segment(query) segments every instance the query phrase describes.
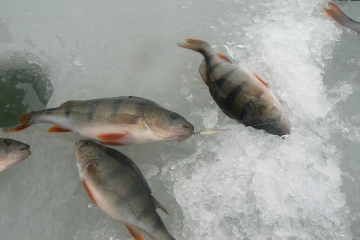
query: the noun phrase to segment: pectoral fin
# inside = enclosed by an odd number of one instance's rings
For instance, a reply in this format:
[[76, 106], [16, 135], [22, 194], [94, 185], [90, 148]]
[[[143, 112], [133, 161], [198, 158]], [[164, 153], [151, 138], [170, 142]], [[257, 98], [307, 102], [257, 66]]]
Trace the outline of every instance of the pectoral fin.
[[217, 53], [217, 56], [223, 60], [227, 62], [232, 63], [229, 59], [228, 57], [221, 53]]
[[144, 236], [138, 231], [131, 227], [127, 224], [125, 224], [127, 228], [130, 233], [134, 238], [136, 240], [145, 240]]
[[137, 115], [126, 114], [124, 113], [120, 113], [118, 114], [112, 115], [107, 118], [107, 122], [109, 123], [118, 124], [137, 124], [141, 118], [141, 116]]

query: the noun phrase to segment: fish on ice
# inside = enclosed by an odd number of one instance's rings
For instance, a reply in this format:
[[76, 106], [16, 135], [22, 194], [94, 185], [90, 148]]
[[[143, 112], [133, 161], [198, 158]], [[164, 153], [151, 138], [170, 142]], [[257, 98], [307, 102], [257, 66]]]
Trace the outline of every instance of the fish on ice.
[[20, 131], [36, 123], [48, 123], [56, 125], [48, 130], [50, 132], [75, 132], [82, 136], [99, 142], [106, 145], [117, 145], [117, 146], [149, 142], [171, 140], [182, 140], [191, 136], [195, 127], [180, 115], [174, 112], [165, 109], [156, 103], [140, 97], [127, 96], [123, 97], [106, 98], [82, 101], [68, 101], [56, 108], [47, 109], [28, 113], [19, 118], [20, 126], [9, 130], [5, 130], [5, 132], [15, 132]]
[[16, 164], [24, 160], [31, 154], [30, 150], [30, 146], [26, 144], [12, 139], [4, 138], [0, 138], [0, 172], [7, 169]]
[[335, 3], [331, 2], [329, 2], [330, 9], [323, 8], [325, 9], [323, 10], [327, 13], [326, 14], [345, 27], [350, 29], [360, 34], [360, 23], [355, 21], [345, 14]]
[[233, 64], [226, 56], [220, 53], [216, 53], [206, 41], [190, 38], [184, 43], [177, 43], [181, 47], [190, 49], [200, 53], [205, 57], [199, 68], [200, 75], [205, 83], [208, 87], [211, 95], [215, 101], [224, 113], [231, 118], [235, 119], [247, 126], [251, 126], [257, 129], [265, 130], [268, 133], [280, 136], [290, 134], [290, 125], [283, 109], [281, 105], [267, 83], [257, 75], [247, 71], [237, 64]]
[[174, 239], [169, 233], [160, 217], [156, 211], [156, 207], [161, 209], [167, 213], [166, 209], [151, 195], [151, 191], [142, 174], [134, 162], [122, 153], [114, 149], [106, 147], [89, 140], [79, 140], [75, 145], [75, 153], [77, 161], [77, 165], [83, 185], [87, 193], [97, 206], [98, 206], [110, 216], [115, 219], [125, 223], [129, 231], [136, 240], [144, 239], [143, 233], [148, 235], [157, 240], [169, 240]]

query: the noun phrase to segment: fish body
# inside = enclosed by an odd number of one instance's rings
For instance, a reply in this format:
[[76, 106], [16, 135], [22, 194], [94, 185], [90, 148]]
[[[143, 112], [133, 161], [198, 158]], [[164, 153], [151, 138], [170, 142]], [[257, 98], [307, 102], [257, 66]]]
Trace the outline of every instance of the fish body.
[[329, 2], [330, 9], [324, 9], [326, 13], [326, 14], [345, 27], [350, 29], [360, 34], [360, 23], [355, 21], [345, 14], [335, 3]]
[[247, 126], [251, 126], [257, 129], [261, 129], [271, 134], [282, 136], [290, 133], [290, 127], [284, 111], [278, 100], [270, 88], [268, 84], [257, 75], [247, 71], [240, 66], [231, 62], [227, 57], [220, 53], [216, 53], [207, 42], [200, 40], [199, 39], [186, 39], [186, 43], [179, 43], [178, 45], [201, 53], [205, 57], [199, 68], [200, 75], [205, 83], [209, 88], [210, 94], [224, 113], [231, 118], [235, 119]]
[[142, 174], [133, 161], [123, 154], [113, 149], [101, 145], [89, 140], [81, 140], [75, 144], [75, 152], [80, 176], [85, 189], [92, 200], [104, 211], [113, 218], [125, 223], [131, 234], [137, 239], [143, 239], [142, 232], [157, 240], [166, 240], [174, 239], [168, 232], [160, 217], [156, 211], [157, 206], [166, 212], [165, 208], [151, 195], [151, 191]]
[[10, 139], [4, 138], [0, 138], [0, 172], [7, 169], [12, 166], [24, 160], [31, 154], [30, 150], [30, 146], [21, 142]]
[[20, 126], [16, 128], [5, 131], [6, 132], [12, 132], [19, 131], [36, 123], [48, 123], [56, 125], [48, 130], [50, 132], [75, 132], [84, 137], [95, 140], [107, 145], [121, 145], [138, 144], [147, 142], [171, 140], [172, 139], [178, 140], [185, 139], [192, 135], [194, 127], [188, 121], [178, 114], [163, 108], [154, 102], [143, 98], [135, 97], [117, 97], [80, 101], [69, 101], [56, 108], [47, 109], [40, 111], [27, 113], [19, 118]]

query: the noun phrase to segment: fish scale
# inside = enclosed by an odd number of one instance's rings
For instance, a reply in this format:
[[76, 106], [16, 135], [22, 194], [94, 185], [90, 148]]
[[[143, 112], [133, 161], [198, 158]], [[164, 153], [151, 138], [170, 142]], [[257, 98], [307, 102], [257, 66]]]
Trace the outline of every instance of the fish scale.
[[113, 149], [108, 148], [89, 140], [81, 140], [75, 144], [75, 150], [80, 177], [88, 194], [95, 203], [110, 216], [125, 223], [132, 235], [137, 239], [142, 239], [133, 235], [141, 235], [141, 232], [145, 233], [157, 240], [163, 240], [174, 239], [168, 232], [160, 217], [156, 211], [157, 206], [166, 211], [151, 195], [151, 191], [140, 171], [137, 167], [134, 162], [121, 153]]

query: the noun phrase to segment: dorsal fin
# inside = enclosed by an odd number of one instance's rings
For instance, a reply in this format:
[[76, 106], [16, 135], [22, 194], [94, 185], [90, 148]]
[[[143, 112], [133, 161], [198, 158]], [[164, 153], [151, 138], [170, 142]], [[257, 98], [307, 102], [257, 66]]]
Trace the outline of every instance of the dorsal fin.
[[164, 211], [164, 212], [168, 214], [168, 213], [164, 206], [152, 196], [153, 201], [156, 207]]
[[71, 105], [75, 103], [80, 102], [80, 100], [70, 100], [68, 101], [67, 101], [60, 105], [60, 107], [63, 107]]
[[262, 84], [268, 88], [269, 88], [269, 84], [259, 77], [257, 74], [253, 73], [253, 74]]
[[232, 63], [229, 59], [228, 57], [221, 53], [217, 53], [217, 56], [223, 60], [227, 62]]

